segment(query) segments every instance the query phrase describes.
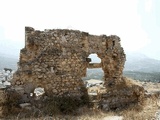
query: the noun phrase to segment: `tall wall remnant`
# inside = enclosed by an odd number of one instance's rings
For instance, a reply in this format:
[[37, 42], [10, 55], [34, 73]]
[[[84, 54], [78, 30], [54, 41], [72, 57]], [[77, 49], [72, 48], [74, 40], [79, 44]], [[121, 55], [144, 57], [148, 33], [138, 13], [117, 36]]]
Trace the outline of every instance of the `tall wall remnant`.
[[[101, 67], [104, 72], [104, 86], [106, 91], [100, 95], [100, 100], [98, 105], [104, 110], [123, 108], [128, 105], [134, 103], [138, 103], [143, 102], [144, 94], [144, 88], [132, 83], [122, 76], [125, 60], [125, 55], [123, 49], [120, 44], [120, 37], [112, 35], [111, 36], [101, 35], [102, 36], [92, 35], [88, 34], [88, 33], [75, 30], [63, 30], [57, 29], [40, 31], [36, 30], [30, 27], [25, 27], [25, 46], [20, 52], [20, 59], [18, 65], [18, 70], [14, 73], [11, 87], [0, 91], [0, 96], [4, 99], [0, 101], [0, 118], [6, 116], [10, 113], [14, 113], [14, 108], [18, 115], [21, 112], [20, 106], [22, 109], [27, 105], [33, 106], [26, 110], [37, 111], [36, 108], [41, 109], [44, 113], [48, 110], [54, 110], [52, 109], [48, 109], [49, 106], [53, 107], [58, 108], [63, 111], [64, 109], [73, 111], [77, 109], [75, 106], [80, 107], [82, 103], [84, 105], [88, 104], [88, 99], [87, 92], [84, 86], [82, 78], [86, 76], [86, 72], [87, 68], [94, 68]], [[96, 53], [101, 60], [101, 63], [90, 63], [90, 59], [88, 56]], [[33, 95], [35, 89], [46, 93], [39, 97]], [[52, 104], [44, 104], [49, 102], [47, 101], [59, 101]], [[66, 103], [71, 107], [74, 102], [73, 108], [65, 109], [67, 108]], [[44, 91], [40, 88], [44, 88]], [[19, 109], [20, 111], [16, 111]], [[51, 113], [47, 111], [47, 113]]]
[[21, 85], [21, 86], [32, 83], [36, 87], [42, 87], [46, 90], [52, 91], [53, 95], [61, 95], [65, 94], [78, 95], [84, 94], [81, 91], [81, 87], [84, 87], [83, 82], [81, 78], [86, 76], [86, 71], [89, 66], [89, 62], [88, 57], [91, 54], [96, 53], [101, 60], [100, 66], [101, 66], [104, 72], [105, 86], [110, 85], [112, 80], [114, 84], [121, 81], [123, 68], [124, 68], [125, 59], [125, 55], [123, 49], [120, 44], [120, 37], [112, 35], [110, 36], [103, 35], [99, 36], [93, 35], [88, 34], [88, 33], [75, 30], [69, 30], [65, 29], [63, 30], [57, 29], [40, 31], [36, 30], [30, 27], [25, 27], [25, 46], [20, 52], [20, 57], [19, 66], [17, 71], [14, 77], [12, 85], [17, 86]]

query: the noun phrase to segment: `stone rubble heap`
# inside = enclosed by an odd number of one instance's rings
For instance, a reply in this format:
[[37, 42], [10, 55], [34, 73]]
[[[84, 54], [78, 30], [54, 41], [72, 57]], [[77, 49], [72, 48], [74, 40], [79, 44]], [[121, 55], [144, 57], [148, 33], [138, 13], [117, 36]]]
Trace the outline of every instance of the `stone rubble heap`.
[[[0, 72], [0, 90], [2, 87], [2, 89], [7, 87], [11, 85], [11, 80], [13, 77], [14, 71], [10, 70], [12, 71], [8, 70], [3, 70], [1, 71]], [[5, 67], [4, 69], [6, 69]]]

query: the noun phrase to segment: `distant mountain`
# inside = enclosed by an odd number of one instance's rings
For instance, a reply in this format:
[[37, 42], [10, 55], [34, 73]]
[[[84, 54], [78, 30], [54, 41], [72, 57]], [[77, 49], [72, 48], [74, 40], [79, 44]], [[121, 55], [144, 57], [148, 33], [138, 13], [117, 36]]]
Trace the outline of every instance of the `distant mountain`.
[[0, 53], [0, 70], [3, 70], [5, 68], [10, 68], [14, 70], [18, 69], [17, 68], [17, 66], [18, 58], [14, 56], [4, 54]]
[[147, 73], [150, 72], [148, 73], [155, 72], [160, 72], [160, 60], [153, 59], [146, 56], [142, 54], [136, 53], [126, 53], [126, 57], [127, 59], [125, 64], [125, 68], [124, 71], [132, 71], [147, 72]]
[[[126, 59], [127, 59], [125, 63], [125, 67], [124, 71], [136, 71], [148, 73], [156, 72], [160, 72], [160, 60], [156, 60], [148, 57], [142, 54], [136, 53], [126, 53]], [[8, 55], [0, 52], [0, 70], [1, 70], [5, 67], [14, 69], [18, 69], [17, 68], [18, 57], [16, 56]]]
[[[160, 60], [155, 60], [157, 59], [150, 58], [143, 54], [132, 52], [126, 52], [126, 58], [125, 67], [124, 71], [135, 71], [151, 73], [152, 72], [160, 72]], [[93, 63], [100, 63], [100, 59], [98, 58], [96, 54], [92, 54], [88, 57], [91, 58]]]
[[[126, 59], [127, 59], [125, 64], [125, 68], [123, 74], [124, 76], [129, 77], [136, 80], [146, 81], [159, 82], [160, 80], [160, 60], [156, 60], [148, 57], [143, 54], [135, 53], [128, 53], [127, 51], [126, 55]], [[98, 79], [103, 80], [104, 73], [102, 69], [88, 69], [87, 72], [87, 76], [83, 78], [83, 80], [92, 79]]]

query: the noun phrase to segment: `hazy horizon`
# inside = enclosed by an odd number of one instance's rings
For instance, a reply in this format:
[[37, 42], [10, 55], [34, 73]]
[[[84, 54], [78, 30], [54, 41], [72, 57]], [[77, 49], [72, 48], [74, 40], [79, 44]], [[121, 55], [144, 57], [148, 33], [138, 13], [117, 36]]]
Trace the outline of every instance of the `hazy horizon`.
[[125, 0], [120, 1], [118, 0], [104, 0], [100, 1], [96, 0], [90, 1], [83, 1], [85, 0], [77, 1], [71, 0], [65, 1], [61, 0], [57, 1], [53, 0], [37, 1], [38, 0], [32, 1], [28, 0], [23, 2], [19, 0], [11, 1], [5, 0], [4, 2], [0, 1], [0, 11], [1, 15], [0, 24], [0, 54], [6, 54], [16, 56], [18, 57], [20, 51], [24, 46], [25, 37], [24, 32], [25, 26], [29, 26], [33, 27], [37, 30], [52, 29], [60, 28], [61, 29], [74, 29], [87, 32], [98, 35], [104, 34], [109, 35], [118, 35], [121, 39], [121, 44], [125, 51], [125, 53], [131, 52], [136, 53], [140, 53], [152, 58], [160, 60], [159, 52], [160, 52], [159, 44], [160, 44], [159, 38], [160, 32], [160, 9], [159, 7], [160, 1], [156, 0], [133, 0], [135, 1]]

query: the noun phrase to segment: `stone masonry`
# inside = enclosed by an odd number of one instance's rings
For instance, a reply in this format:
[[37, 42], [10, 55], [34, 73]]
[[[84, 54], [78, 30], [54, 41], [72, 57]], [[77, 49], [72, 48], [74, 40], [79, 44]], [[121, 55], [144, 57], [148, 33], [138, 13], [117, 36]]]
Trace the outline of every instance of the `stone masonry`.
[[[121, 81], [125, 60], [125, 55], [123, 49], [120, 44], [120, 37], [113, 35], [109, 36], [103, 35], [98, 36], [96, 35], [91, 35], [85, 32], [82, 32], [77, 30], [57, 29], [40, 31], [30, 27], [25, 27], [25, 47], [20, 51], [20, 55], [19, 66], [17, 71], [14, 75], [12, 83], [13, 86], [22, 86], [24, 87], [31, 84], [35, 87], [44, 87], [45, 91], [49, 91], [56, 95], [60, 96], [65, 94], [76, 95], [80, 96], [84, 94], [80, 89], [85, 86], [81, 78], [86, 76], [86, 71], [88, 67], [94, 68], [94, 66], [98, 67], [102, 67], [104, 72], [105, 86], [107, 87], [111, 82], [115, 84]], [[90, 64], [90, 59], [87, 57], [95, 52], [101, 60], [101, 63], [98, 65]]]
[[[104, 72], [104, 92], [98, 95], [100, 97], [100, 101], [98, 101], [98, 107], [105, 111], [112, 109], [114, 110], [125, 107], [133, 103], [142, 103], [145, 95], [144, 88], [137, 85], [131, 82], [126, 78], [122, 76], [123, 72], [124, 64], [126, 59], [125, 56], [124, 51], [120, 44], [120, 37], [113, 35], [109, 36], [103, 35], [98, 36], [96, 35], [91, 35], [85, 32], [82, 32], [77, 30], [57, 29], [40, 31], [30, 27], [25, 27], [25, 46], [20, 52], [20, 59], [18, 65], [18, 70], [14, 73], [11, 85], [9, 88], [4, 89], [0, 90], [0, 94], [1, 98], [3, 98], [0, 102], [0, 118], [8, 116], [9, 113], [14, 113], [18, 114], [24, 107], [25, 104], [30, 105], [29, 109], [31, 113], [39, 109], [45, 113], [46, 110], [53, 110], [45, 107], [53, 108], [55, 104], [51, 106], [49, 102], [50, 100], [54, 101], [58, 100], [59, 103], [56, 104], [59, 109], [63, 110], [66, 105], [66, 101], [69, 97], [70, 101], [67, 103], [77, 103], [78, 107], [85, 104], [85, 105], [89, 103], [89, 101], [86, 88], [82, 79], [86, 74], [87, 68], [99, 68], [101, 67]], [[92, 59], [88, 58], [90, 54], [96, 54], [101, 59], [101, 63], [90, 63]], [[35, 88], [43, 88], [46, 93], [39, 97], [33, 94], [35, 89]], [[47, 102], [49, 105], [48, 107]]]

